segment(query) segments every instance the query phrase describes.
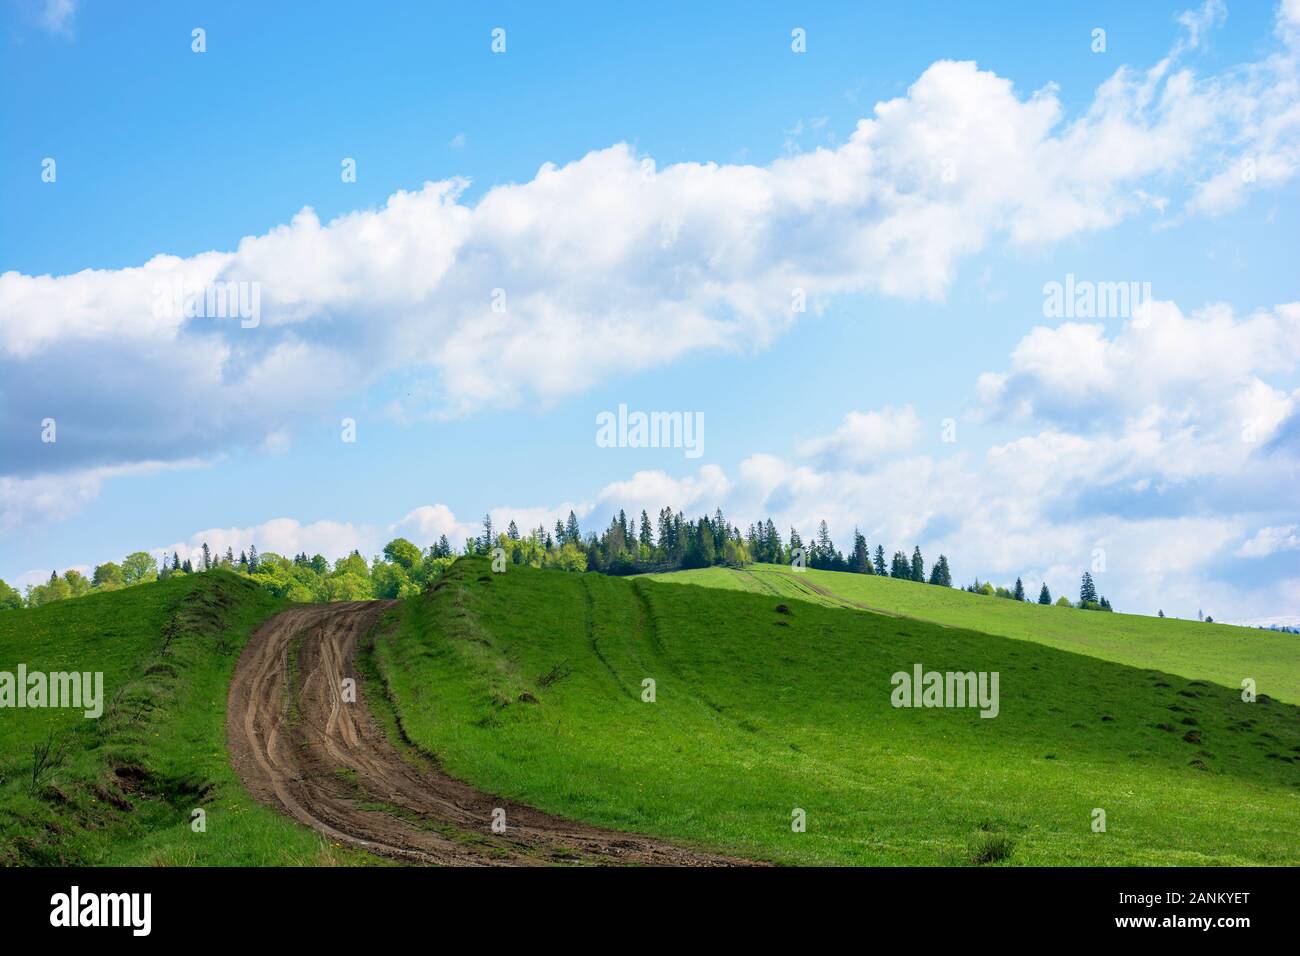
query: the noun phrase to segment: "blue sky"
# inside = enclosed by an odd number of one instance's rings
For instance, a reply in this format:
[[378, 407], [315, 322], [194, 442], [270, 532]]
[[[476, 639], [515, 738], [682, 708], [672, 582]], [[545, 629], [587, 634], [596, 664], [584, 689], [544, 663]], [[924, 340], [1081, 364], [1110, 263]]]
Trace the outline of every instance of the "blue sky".
[[[17, 1], [2, 7], [0, 78], [0, 578], [19, 584], [136, 550], [255, 543], [264, 550], [374, 551], [390, 536], [461, 538], [485, 510], [535, 524], [574, 507], [594, 527], [614, 509], [671, 506], [810, 528], [824, 516], [842, 544], [855, 524], [886, 547], [946, 552], [959, 579], [1042, 581], [1067, 594], [1103, 550], [1102, 589], [1120, 609], [1245, 620], [1300, 617], [1300, 496], [1296, 491], [1298, 197], [1297, 4], [1011, 4], [996, 16], [969, 5], [747, 4], [594, 10], [577, 4], [460, 10], [426, 4], [280, 6]], [[264, 309], [256, 329], [207, 318], [151, 322], [149, 290], [172, 273], [259, 283]], [[596, 446], [595, 415], [618, 408], [701, 412], [705, 453]], [[1070, 319], [1045, 316], [1043, 287], [1070, 274], [1092, 282], [1150, 282], [1150, 313]], [[356, 419], [358, 441], [340, 442], [341, 419]], [[491, 289], [505, 289], [508, 311], [490, 312]], [[58, 441], [40, 442], [44, 418], [57, 421]], [[791, 51], [792, 29], [806, 30], [806, 53]], [[342, 159], [356, 159], [356, 182], [341, 181]], [[191, 51], [193, 28], [206, 30], [206, 52]], [[505, 53], [489, 48], [496, 27], [506, 29]], [[813, 304], [791, 315], [793, 288]]]

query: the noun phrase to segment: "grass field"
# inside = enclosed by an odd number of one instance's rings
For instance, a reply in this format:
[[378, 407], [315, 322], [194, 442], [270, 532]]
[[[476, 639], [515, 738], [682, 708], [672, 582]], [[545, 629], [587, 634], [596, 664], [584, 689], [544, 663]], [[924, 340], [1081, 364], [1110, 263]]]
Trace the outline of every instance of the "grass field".
[[[321, 836], [254, 802], [239, 785], [226, 751], [225, 706], [230, 677], [241, 647], [257, 623], [281, 608], [282, 603], [251, 583], [220, 571], [51, 604], [38, 609], [0, 612], [0, 670], [12, 672], [23, 662], [32, 671], [103, 671], [105, 710], [101, 719], [85, 719], [79, 709], [0, 709], [0, 864], [227, 865], [319, 864], [374, 861], [368, 856], [331, 847]], [[32, 781], [33, 745], [52, 739], [65, 759]], [[206, 833], [191, 830], [191, 812], [198, 807], [206, 812]]]
[[[1300, 864], [1300, 711], [1267, 697], [1247, 705], [1237, 690], [1067, 651], [1071, 621], [1056, 639], [1028, 640], [758, 594], [516, 567], [493, 575], [485, 561], [459, 560], [432, 594], [406, 602], [399, 627], [377, 641], [374, 655], [405, 733], [457, 777], [554, 812], [777, 862], [850, 864]], [[974, 709], [908, 709], [891, 707], [891, 676], [920, 662], [929, 670], [1000, 672], [1000, 715], [983, 720]], [[1213, 645], [1214, 629], [1197, 665], [1217, 674]], [[1094, 807], [1106, 811], [1106, 833], [1092, 832]], [[792, 832], [794, 810], [806, 811], [807, 832]], [[641, 699], [646, 678], [656, 681], [654, 703]], [[1132, 647], [1134, 665], [1148, 652]]]
[[1300, 703], [1300, 637], [1285, 633], [1199, 622], [1029, 604], [884, 577], [807, 569], [798, 573], [785, 566], [755, 565], [740, 570], [718, 567], [646, 576], [657, 581], [754, 592], [837, 607], [866, 608], [948, 626], [971, 628], [986, 633], [1030, 641], [1136, 667], [1162, 670], [1188, 678], [1206, 680], [1240, 691], [1243, 678], [1255, 679], [1257, 692], [1291, 703]]

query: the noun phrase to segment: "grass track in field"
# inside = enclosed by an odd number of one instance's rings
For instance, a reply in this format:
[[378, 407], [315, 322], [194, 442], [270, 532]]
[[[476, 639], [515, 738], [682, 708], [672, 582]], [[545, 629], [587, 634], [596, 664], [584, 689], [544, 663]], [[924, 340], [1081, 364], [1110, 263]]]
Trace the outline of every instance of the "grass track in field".
[[[37, 609], [0, 612], [0, 670], [14, 671], [20, 661], [35, 671], [104, 671], [106, 713], [98, 720], [86, 720], [80, 711], [57, 709], [0, 709], [0, 864], [225, 865], [288, 865], [372, 862], [370, 855], [333, 848], [316, 833], [251, 800], [238, 781], [227, 754], [225, 719], [228, 686], [240, 649], [258, 623], [285, 605], [252, 583], [219, 571], [58, 602]], [[66, 761], [31, 789], [32, 746], [52, 732], [66, 747]], [[192, 832], [191, 813], [197, 807], [206, 812], [206, 833]], [[177, 620], [177, 633], [163, 654], [164, 629]]]

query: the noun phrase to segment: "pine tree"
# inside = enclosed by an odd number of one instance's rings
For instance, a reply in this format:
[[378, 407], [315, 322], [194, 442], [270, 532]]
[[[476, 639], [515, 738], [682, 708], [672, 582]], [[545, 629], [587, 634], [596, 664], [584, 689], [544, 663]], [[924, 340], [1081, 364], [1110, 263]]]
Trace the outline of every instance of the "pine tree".
[[864, 538], [855, 526], [853, 538], [854, 542], [850, 566], [850, 571], [861, 574], [872, 574], [872, 569], [869, 548]]
[[925, 581], [924, 570], [924, 562], [920, 551], [919, 546], [915, 546], [910, 565], [910, 576], [911, 580], [922, 583]]
[[210, 548], [207, 543], [203, 541], [202, 548], [202, 566], [204, 571], [210, 570], [212, 565]]
[[1096, 589], [1090, 572], [1084, 572], [1081, 583], [1080, 592], [1079, 606], [1086, 608], [1090, 605], [1096, 605], [1098, 600]]
[[249, 568], [250, 572], [256, 571], [258, 569], [260, 560], [257, 549], [255, 545], [250, 545], [249, 552]]
[[875, 552], [874, 565], [876, 574], [882, 576], [886, 575], [885, 553], [882, 545], [878, 545]]
[[1017, 577], [1015, 584], [1013, 593], [1014, 599], [1021, 602], [1025, 601], [1026, 596], [1023, 584], [1021, 578]]
[[834, 563], [834, 549], [826, 521], [822, 520], [819, 524], [816, 540], [813, 547], [809, 563], [813, 568], [831, 568]]
[[952, 579], [950, 569], [945, 555], [941, 554], [938, 560], [934, 565], [930, 574], [929, 583], [935, 585], [946, 587], [952, 587]]
[[895, 551], [892, 561], [890, 573], [891, 577], [898, 579], [910, 579], [912, 574], [911, 564], [903, 551]]
[[1043, 582], [1038, 599], [1038, 604], [1043, 605], [1052, 605], [1052, 598], [1046, 582]]

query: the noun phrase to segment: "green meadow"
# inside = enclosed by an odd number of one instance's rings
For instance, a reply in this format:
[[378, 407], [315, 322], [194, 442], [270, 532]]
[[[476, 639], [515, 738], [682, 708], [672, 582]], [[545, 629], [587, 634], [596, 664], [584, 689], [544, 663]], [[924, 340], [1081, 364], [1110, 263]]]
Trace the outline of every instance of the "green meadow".
[[[453, 773], [479, 786], [557, 813], [766, 860], [799, 864], [1109, 865], [1294, 864], [1300, 861], [1300, 724], [1297, 707], [1268, 696], [1247, 704], [1235, 688], [1149, 666], [1177, 642], [1170, 639], [1121, 663], [1069, 644], [1070, 622], [1043, 641], [793, 599], [785, 591], [709, 588], [512, 566], [495, 575], [484, 560], [460, 559], [431, 593], [406, 603], [398, 626], [377, 641], [373, 654], [405, 734]], [[973, 708], [895, 708], [890, 676], [918, 664], [939, 672], [999, 672], [1000, 713], [986, 720]], [[1278, 662], [1230, 645], [1229, 652], [1259, 675]], [[1212, 648], [1215, 628], [1195, 661], [1211, 676], [1225, 673]], [[1074, 618], [1123, 619], [1122, 615], [1075, 612]], [[1095, 810], [1104, 810], [1106, 832], [1094, 832]], [[803, 833], [791, 826], [799, 810], [807, 823]]]
[[797, 573], [787, 566], [759, 564], [740, 569], [716, 567], [648, 576], [652, 580], [751, 592], [845, 608], [864, 609], [1033, 642], [1139, 668], [1156, 669], [1241, 690], [1244, 678], [1254, 679], [1257, 693], [1300, 704], [1300, 637], [1291, 634], [1212, 623], [1030, 604], [882, 576], [809, 569]]
[[[798, 576], [775, 569], [678, 573], [663, 581], [510, 566], [498, 575], [484, 559], [462, 558], [427, 592], [405, 600], [360, 664], [385, 725], [474, 785], [559, 814], [760, 860], [791, 864], [974, 865], [1300, 864], [1300, 710], [1273, 688], [1296, 682], [1284, 636], [1210, 625], [1032, 606], [904, 582], [811, 571]], [[242, 577], [214, 571], [0, 614], [0, 671], [103, 671], [105, 713], [92, 721], [73, 709], [0, 709], [0, 864], [326, 865], [382, 862], [330, 843], [246, 795], [231, 767], [225, 737], [225, 699], [238, 654], [256, 625], [287, 605]], [[893, 675], [925, 671], [999, 673], [998, 716], [984, 719], [976, 707], [895, 707]], [[1237, 672], [1256, 675], [1263, 695], [1247, 704], [1235, 684]], [[206, 811], [205, 833], [190, 826], [195, 808]]]
[[[285, 605], [254, 584], [228, 573], [214, 571], [0, 614], [0, 670], [13, 673], [21, 662], [31, 671], [101, 671], [104, 675], [104, 714], [87, 720], [80, 709], [2, 709], [0, 717], [0, 865], [275, 865], [368, 862], [371, 858], [331, 846], [316, 833], [253, 801], [240, 785], [227, 755], [225, 721], [227, 689], [240, 650], [256, 624]], [[204, 833], [191, 828], [195, 808], [206, 813]], [[49, 759], [38, 760], [36, 751], [49, 747]]]

